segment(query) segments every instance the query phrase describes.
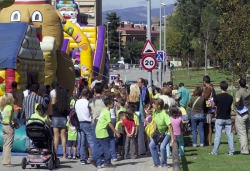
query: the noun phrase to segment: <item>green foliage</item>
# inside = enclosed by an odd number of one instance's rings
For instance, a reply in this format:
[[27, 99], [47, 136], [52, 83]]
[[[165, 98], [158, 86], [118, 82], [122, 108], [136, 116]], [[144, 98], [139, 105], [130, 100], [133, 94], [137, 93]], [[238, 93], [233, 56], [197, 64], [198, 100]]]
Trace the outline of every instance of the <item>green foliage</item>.
[[141, 52], [143, 48], [144, 44], [144, 42], [143, 41], [139, 41], [135, 40], [136, 41], [127, 41], [125, 47], [125, 54], [126, 54], [128, 59], [130, 59], [131, 63], [138, 63], [138, 62], [141, 57]]
[[167, 41], [166, 47], [167, 51], [167, 53], [170, 55], [175, 55], [180, 53], [181, 41], [181, 36], [182, 36], [180, 31], [177, 29], [173, 27], [167, 27], [166, 35]]
[[218, 41], [219, 47], [217, 54], [217, 59], [219, 60], [222, 71], [227, 75], [232, 74], [236, 76], [232, 80], [236, 80], [240, 77], [245, 78], [247, 70], [249, 69], [250, 59], [250, 51], [249, 47], [250, 41], [250, 25], [249, 21], [250, 17], [250, 8], [249, 1], [237, 0], [231, 0], [223, 1], [221, 0], [219, 6], [222, 12], [221, 18], [219, 22], [220, 26]]
[[[110, 58], [113, 59], [115, 56], [118, 60], [119, 56], [119, 41], [120, 41], [120, 44], [121, 56], [122, 56], [124, 49], [123, 42], [121, 41], [123, 40], [119, 40], [119, 36], [120, 33], [116, 31], [119, 26], [120, 21], [120, 17], [118, 16], [117, 16], [116, 12], [106, 13], [106, 18], [109, 23], [109, 24], [106, 25], [106, 29], [108, 32], [108, 42], [110, 54]], [[108, 25], [108, 29], [107, 27]]]
[[[219, 12], [217, 8], [217, 4], [218, 4], [217, 0], [177, 0], [177, 10], [175, 14], [171, 16], [168, 24], [168, 29], [171, 28], [168, 32], [173, 32], [172, 34], [176, 34], [177, 37], [171, 36], [175, 39], [174, 44], [177, 49], [175, 52], [179, 52], [180, 55], [184, 61], [190, 60], [195, 61], [195, 65], [199, 66], [203, 64], [205, 56], [211, 59], [214, 55], [215, 51], [215, 39], [218, 33], [218, 25], [216, 20], [218, 20], [218, 16]], [[167, 45], [167, 50], [172, 53], [174, 48], [171, 44], [171, 39], [167, 38], [167, 44], [169, 43], [171, 45]], [[170, 35], [172, 33], [167, 33]]]

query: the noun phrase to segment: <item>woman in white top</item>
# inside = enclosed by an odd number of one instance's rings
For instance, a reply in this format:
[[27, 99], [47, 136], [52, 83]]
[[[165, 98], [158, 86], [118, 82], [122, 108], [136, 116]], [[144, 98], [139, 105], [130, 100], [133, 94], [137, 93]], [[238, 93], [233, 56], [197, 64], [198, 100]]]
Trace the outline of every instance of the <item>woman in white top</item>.
[[163, 87], [162, 90], [162, 95], [161, 95], [158, 97], [164, 101], [164, 107], [167, 103], [168, 108], [166, 108], [167, 112], [168, 110], [171, 106], [176, 105], [176, 103], [174, 99], [172, 97], [172, 91], [171, 89], [167, 87]]

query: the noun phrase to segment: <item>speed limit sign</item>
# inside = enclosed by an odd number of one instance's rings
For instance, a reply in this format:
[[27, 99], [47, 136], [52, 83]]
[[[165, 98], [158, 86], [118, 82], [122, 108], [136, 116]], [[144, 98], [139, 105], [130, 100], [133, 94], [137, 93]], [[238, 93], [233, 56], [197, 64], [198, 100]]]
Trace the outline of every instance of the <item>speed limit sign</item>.
[[142, 63], [141, 61], [142, 67], [146, 70], [151, 71], [152, 70], [157, 66], [157, 62], [155, 57], [151, 55], [147, 55], [142, 58]]

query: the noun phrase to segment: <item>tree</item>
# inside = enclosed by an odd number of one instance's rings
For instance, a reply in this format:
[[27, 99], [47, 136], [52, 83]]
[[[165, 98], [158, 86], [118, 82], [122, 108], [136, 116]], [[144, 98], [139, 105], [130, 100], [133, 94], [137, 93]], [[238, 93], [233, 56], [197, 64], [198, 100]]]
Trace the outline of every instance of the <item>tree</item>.
[[135, 40], [136, 41], [127, 41], [125, 47], [125, 52], [127, 56], [128, 59], [130, 59], [131, 65], [134, 61], [134, 64], [135, 62], [136, 64], [141, 57], [141, 50], [143, 49], [144, 43], [143, 41], [139, 41]]
[[217, 20], [219, 19], [218, 13], [216, 9], [217, 5], [217, 1], [211, 0], [207, 0], [207, 4], [206, 5], [202, 11], [201, 19], [200, 34], [200, 42], [203, 46], [204, 50], [205, 70], [205, 74], [207, 74], [206, 69], [207, 71], [207, 60], [209, 55], [209, 51], [208, 50], [209, 46], [215, 39], [218, 33], [218, 24]]
[[[120, 34], [117, 30], [120, 24], [120, 16], [117, 16], [116, 12], [106, 13], [106, 18], [109, 24], [106, 25], [106, 30], [108, 30], [108, 40], [109, 40], [108, 42], [110, 54], [110, 59], [119, 58], [119, 41], [120, 41], [120, 45], [121, 55], [122, 55], [124, 50], [124, 46], [122, 41], [123, 40], [119, 40], [119, 34]], [[108, 25], [108, 29], [107, 28]]]
[[181, 32], [173, 27], [167, 27], [166, 35], [167, 41], [166, 45], [167, 53], [170, 55], [176, 55], [180, 53], [181, 43]]
[[[220, 9], [217, 8], [218, 2], [217, 0], [177, 0], [176, 2], [177, 8], [176, 12], [171, 16], [167, 27], [173, 29], [168, 32], [174, 32], [170, 34], [178, 34], [177, 38], [173, 36], [174, 39], [178, 40], [180, 35], [180, 42], [178, 51], [184, 64], [187, 61], [195, 61], [197, 65], [195, 66], [202, 66], [204, 63], [204, 58], [210, 58], [216, 54], [216, 43], [215, 39], [218, 34], [218, 24], [217, 19], [218, 21]], [[169, 38], [167, 38], [167, 42], [169, 42]], [[168, 51], [170, 50], [169, 47], [167, 47]]]
[[250, 51], [249, 47], [250, 41], [250, 25], [249, 21], [250, 15], [250, 8], [249, 1], [237, 0], [219, 0], [219, 7], [222, 12], [221, 19], [219, 23], [220, 27], [219, 34], [217, 41], [219, 48], [217, 54], [217, 58], [222, 69], [221, 71], [228, 75], [233, 75], [234, 77], [229, 79], [234, 81], [240, 77], [245, 78], [247, 70], [249, 69], [250, 61]]

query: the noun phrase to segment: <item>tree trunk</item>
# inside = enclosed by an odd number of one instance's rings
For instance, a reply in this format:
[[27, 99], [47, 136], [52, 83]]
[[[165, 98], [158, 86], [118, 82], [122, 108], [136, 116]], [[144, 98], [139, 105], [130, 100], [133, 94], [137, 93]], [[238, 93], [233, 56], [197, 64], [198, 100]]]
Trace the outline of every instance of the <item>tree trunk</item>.
[[206, 40], [205, 43], [205, 75], [207, 75], [207, 52], [208, 40]]

